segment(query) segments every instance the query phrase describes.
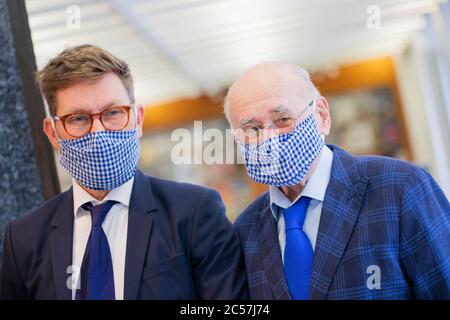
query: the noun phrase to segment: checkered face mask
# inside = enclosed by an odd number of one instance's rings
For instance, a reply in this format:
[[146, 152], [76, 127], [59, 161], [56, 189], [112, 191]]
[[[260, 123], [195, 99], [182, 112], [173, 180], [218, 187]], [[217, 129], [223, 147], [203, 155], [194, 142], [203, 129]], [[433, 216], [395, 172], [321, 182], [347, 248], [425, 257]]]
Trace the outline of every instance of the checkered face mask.
[[137, 129], [127, 131], [102, 131], [89, 133], [77, 139], [69, 140], [58, 139], [61, 152], [61, 156], [60, 163], [79, 184], [87, 188], [95, 190], [111, 190], [116, 188], [123, 184], [133, 177], [137, 169], [137, 165], [140, 153], [140, 147], [137, 135]]
[[289, 186], [297, 184], [304, 179], [312, 164], [319, 154], [324, 145], [324, 141], [317, 129], [315, 117], [311, 114], [292, 131], [263, 141], [257, 144], [249, 144], [239, 143], [240, 148], [246, 163], [247, 172], [250, 178], [257, 182], [273, 186]]

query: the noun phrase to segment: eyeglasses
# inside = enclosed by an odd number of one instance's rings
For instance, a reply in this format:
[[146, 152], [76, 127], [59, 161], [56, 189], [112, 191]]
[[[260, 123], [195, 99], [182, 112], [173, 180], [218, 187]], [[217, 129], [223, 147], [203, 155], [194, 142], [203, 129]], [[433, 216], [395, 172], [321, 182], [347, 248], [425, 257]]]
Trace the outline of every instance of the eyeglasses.
[[82, 113], [74, 113], [65, 115], [60, 117], [56, 116], [52, 117], [55, 121], [60, 120], [66, 132], [71, 136], [77, 138], [87, 134], [91, 131], [94, 119], [99, 118], [105, 130], [114, 131], [119, 131], [127, 127], [130, 117], [130, 111], [135, 105], [129, 106], [114, 106], [106, 109], [99, 113], [94, 114]]
[[308, 105], [298, 116], [293, 115], [287, 112], [283, 112], [277, 115], [272, 121], [273, 126], [262, 126], [255, 124], [246, 124], [234, 131], [235, 137], [239, 142], [247, 144], [255, 144], [261, 141], [265, 140], [264, 133], [267, 128], [275, 129], [276, 134], [284, 134], [293, 131], [297, 124], [297, 120], [301, 117], [308, 108], [314, 106], [316, 100], [312, 100]]

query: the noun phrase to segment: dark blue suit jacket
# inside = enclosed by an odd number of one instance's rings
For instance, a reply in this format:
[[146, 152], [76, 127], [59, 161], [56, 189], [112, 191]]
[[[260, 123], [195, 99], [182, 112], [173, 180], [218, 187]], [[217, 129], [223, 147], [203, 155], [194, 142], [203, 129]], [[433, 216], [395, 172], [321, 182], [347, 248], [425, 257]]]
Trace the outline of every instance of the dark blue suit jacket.
[[[365, 156], [355, 157], [335, 146], [329, 145], [334, 153], [331, 176], [324, 200], [314, 257], [310, 291], [310, 299], [450, 299], [450, 203], [431, 176], [425, 171], [406, 162], [378, 156]], [[276, 222], [269, 208], [269, 193], [264, 193], [242, 213], [235, 223], [244, 253], [251, 299], [291, 299], [285, 278], [278, 238]], [[373, 287], [375, 271], [380, 277], [380, 289]]]
[[[138, 171], [135, 177], [130, 203], [126, 255], [124, 294], [124, 299], [236, 299], [248, 297], [245, 273], [238, 237], [224, 213], [225, 209], [218, 193], [212, 190], [189, 184], [184, 184], [148, 177]], [[70, 274], [66, 273], [67, 269], [72, 263], [73, 223], [73, 197], [72, 188], [48, 201], [35, 211], [12, 222], [8, 227], [5, 235], [3, 259], [0, 277], [0, 297], [4, 299], [71, 299], [71, 293], [66, 284]]]

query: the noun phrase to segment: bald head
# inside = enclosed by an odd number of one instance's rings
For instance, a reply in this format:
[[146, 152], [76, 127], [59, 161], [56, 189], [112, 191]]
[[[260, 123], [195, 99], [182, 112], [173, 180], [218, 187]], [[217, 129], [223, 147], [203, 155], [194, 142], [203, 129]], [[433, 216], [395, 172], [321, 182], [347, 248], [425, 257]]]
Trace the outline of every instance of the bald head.
[[241, 104], [247, 101], [250, 102], [255, 99], [259, 100], [271, 96], [284, 96], [286, 100], [297, 100], [306, 103], [320, 96], [320, 94], [312, 82], [309, 73], [304, 69], [295, 65], [283, 63], [270, 62], [258, 64], [252, 67], [248, 70], [235, 81], [230, 88], [225, 99], [224, 106], [224, 112], [229, 122], [233, 127], [232, 118], [232, 107], [237, 104]]

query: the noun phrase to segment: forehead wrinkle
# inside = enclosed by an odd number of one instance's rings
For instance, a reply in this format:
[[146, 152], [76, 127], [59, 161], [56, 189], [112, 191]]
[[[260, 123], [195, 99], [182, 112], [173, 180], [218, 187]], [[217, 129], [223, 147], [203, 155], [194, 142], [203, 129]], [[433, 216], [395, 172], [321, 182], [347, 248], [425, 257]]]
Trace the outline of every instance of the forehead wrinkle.
[[289, 109], [284, 105], [277, 105], [277, 106], [273, 108], [270, 112], [271, 113], [278, 113], [289, 112]]
[[258, 102], [268, 98], [269, 96], [270, 98], [270, 92], [268, 92], [263, 88], [252, 88], [250, 91], [248, 88], [244, 88], [247, 90], [238, 90], [242, 88], [236, 88], [230, 95], [230, 100], [232, 105], [238, 105]]

